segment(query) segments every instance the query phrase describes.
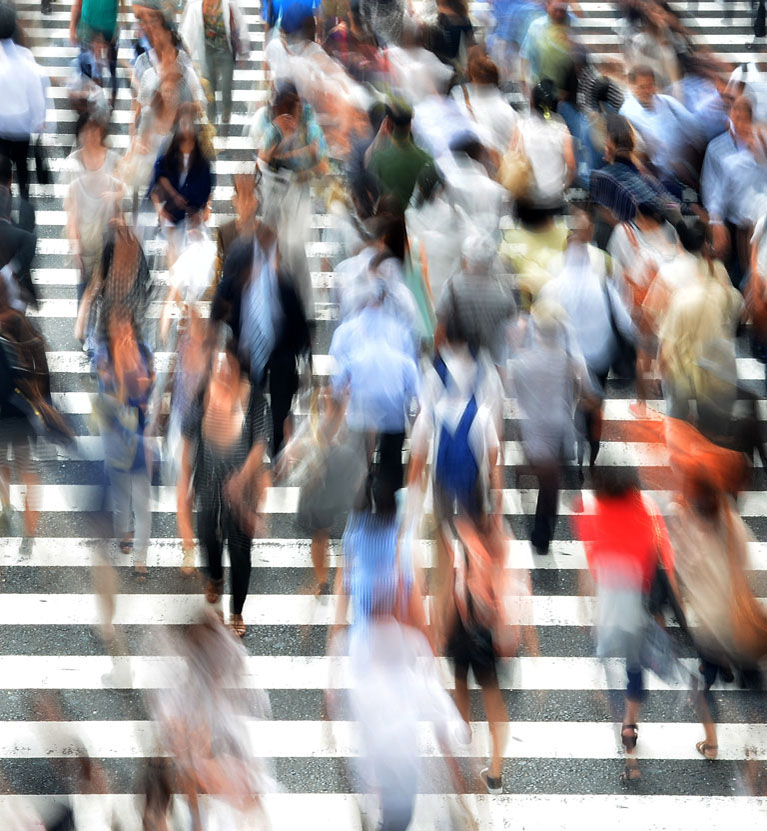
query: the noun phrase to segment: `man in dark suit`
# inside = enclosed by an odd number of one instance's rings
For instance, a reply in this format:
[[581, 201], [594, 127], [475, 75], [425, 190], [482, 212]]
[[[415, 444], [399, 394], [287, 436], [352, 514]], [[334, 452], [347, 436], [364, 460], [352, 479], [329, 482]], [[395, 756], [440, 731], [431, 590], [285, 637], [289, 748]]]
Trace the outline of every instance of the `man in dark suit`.
[[232, 243], [224, 263], [221, 280], [217, 287], [210, 312], [211, 338], [215, 339], [219, 322], [228, 323], [236, 342], [241, 361], [250, 368], [251, 381], [269, 394], [273, 421], [273, 432], [271, 454], [273, 459], [284, 444], [285, 426], [298, 385], [298, 358], [311, 353], [310, 331], [302, 305], [289, 275], [280, 268], [275, 230], [255, 220], [254, 233], [250, 236], [241, 236]]
[[26, 199], [20, 198], [15, 203], [11, 196], [12, 170], [10, 159], [0, 155], [0, 272], [7, 285], [12, 305], [22, 311], [30, 304], [37, 308], [37, 298], [35, 289], [31, 279], [30, 268], [36, 252], [35, 214], [33, 208]]

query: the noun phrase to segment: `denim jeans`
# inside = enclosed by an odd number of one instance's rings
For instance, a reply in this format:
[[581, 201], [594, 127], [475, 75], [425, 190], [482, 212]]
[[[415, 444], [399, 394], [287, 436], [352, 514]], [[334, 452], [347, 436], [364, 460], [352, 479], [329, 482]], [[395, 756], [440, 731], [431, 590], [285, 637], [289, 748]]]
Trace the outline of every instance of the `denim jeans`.
[[232, 105], [232, 91], [234, 66], [235, 62], [233, 54], [227, 47], [219, 48], [211, 47], [206, 41], [205, 52], [207, 71], [206, 79], [209, 83], [212, 99], [208, 104], [208, 118], [211, 123], [215, 123], [216, 111], [216, 102], [215, 98], [217, 90], [221, 95], [221, 115], [228, 118], [231, 113]]
[[151, 485], [149, 473], [146, 468], [136, 471], [122, 471], [112, 467], [107, 467], [112, 489], [112, 500], [114, 532], [117, 539], [127, 539], [130, 535], [132, 518], [134, 522], [133, 537], [133, 550], [136, 563], [145, 564], [151, 529]]

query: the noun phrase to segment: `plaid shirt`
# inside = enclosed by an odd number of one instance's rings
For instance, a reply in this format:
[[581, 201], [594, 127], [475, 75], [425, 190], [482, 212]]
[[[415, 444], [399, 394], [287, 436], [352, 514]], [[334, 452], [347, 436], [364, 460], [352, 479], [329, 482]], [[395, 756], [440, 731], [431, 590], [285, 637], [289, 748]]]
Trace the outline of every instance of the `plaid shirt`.
[[643, 175], [629, 159], [621, 158], [612, 163], [592, 172], [590, 182], [590, 194], [593, 201], [609, 210], [618, 222], [632, 221], [639, 205], [645, 203], [654, 204], [664, 214], [668, 208], [677, 205], [674, 199], [665, 189], [659, 181], [650, 176]]

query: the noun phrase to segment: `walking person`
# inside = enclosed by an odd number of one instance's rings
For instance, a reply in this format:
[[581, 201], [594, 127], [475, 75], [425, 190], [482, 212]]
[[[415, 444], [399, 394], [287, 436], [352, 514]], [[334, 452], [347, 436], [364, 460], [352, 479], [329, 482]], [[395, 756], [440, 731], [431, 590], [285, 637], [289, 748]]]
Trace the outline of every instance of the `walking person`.
[[177, 488], [178, 502], [177, 520], [184, 553], [194, 550], [193, 505], [197, 503], [197, 535], [207, 561], [208, 579], [204, 593], [208, 603], [217, 604], [224, 590], [223, 563], [223, 546], [227, 544], [231, 567], [231, 611], [229, 622], [233, 632], [240, 638], [246, 634], [243, 611], [249, 588], [251, 569], [251, 544], [253, 537], [264, 529], [259, 507], [270, 478], [263, 467], [269, 432], [269, 409], [265, 398], [259, 389], [250, 383], [236, 354], [230, 345], [223, 354], [215, 354], [209, 376], [189, 410], [182, 428], [184, 438], [181, 465]]
[[216, 92], [220, 93], [221, 103], [218, 109], [221, 123], [226, 124], [230, 121], [232, 106], [232, 90], [234, 69], [237, 62], [246, 60], [250, 53], [250, 41], [246, 20], [237, 0], [194, 0], [186, 5], [180, 26], [180, 34], [203, 78], [208, 82], [209, 88], [208, 118], [211, 124], [215, 123], [217, 111]]
[[99, 379], [99, 393], [94, 406], [104, 446], [105, 463], [112, 490], [114, 532], [121, 552], [126, 555], [133, 554], [134, 574], [138, 582], [145, 582], [148, 575], [146, 559], [151, 531], [151, 458], [146, 436], [149, 402], [154, 379], [152, 356], [148, 348], [140, 339], [127, 312], [118, 306], [112, 308], [105, 328], [106, 338], [93, 356]]
[[597, 653], [600, 658], [622, 658], [625, 662], [627, 678], [626, 701], [620, 736], [626, 755], [621, 781], [630, 782], [642, 778], [636, 756], [640, 707], [646, 696], [643, 673], [644, 652], [643, 648], [650, 619], [648, 611], [649, 597], [659, 560], [664, 563], [668, 572], [673, 573], [672, 550], [663, 518], [655, 504], [641, 492], [635, 471], [624, 468], [604, 467], [595, 472], [593, 499], [589, 493], [573, 518], [575, 532], [585, 545], [589, 568], [596, 584], [597, 602]]
[[14, 42], [17, 26], [16, 8], [8, 2], [0, 5], [0, 99], [3, 103], [0, 109], [0, 153], [10, 159], [15, 167], [16, 174], [15, 178], [23, 200], [29, 197], [29, 176], [27, 163], [31, 134], [40, 132], [45, 122], [46, 108], [46, 95], [40, 70], [30, 51]]

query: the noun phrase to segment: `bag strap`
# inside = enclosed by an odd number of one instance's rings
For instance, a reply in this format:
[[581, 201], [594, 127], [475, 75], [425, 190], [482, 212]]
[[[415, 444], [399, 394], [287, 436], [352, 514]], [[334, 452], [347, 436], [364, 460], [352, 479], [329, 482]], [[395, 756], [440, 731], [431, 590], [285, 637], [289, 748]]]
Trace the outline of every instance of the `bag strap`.
[[477, 118], [472, 105], [466, 84], [462, 84], [461, 87], [463, 94], [464, 100], [467, 110], [474, 121], [478, 122]]

